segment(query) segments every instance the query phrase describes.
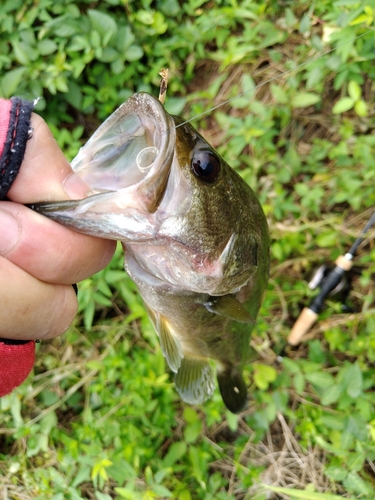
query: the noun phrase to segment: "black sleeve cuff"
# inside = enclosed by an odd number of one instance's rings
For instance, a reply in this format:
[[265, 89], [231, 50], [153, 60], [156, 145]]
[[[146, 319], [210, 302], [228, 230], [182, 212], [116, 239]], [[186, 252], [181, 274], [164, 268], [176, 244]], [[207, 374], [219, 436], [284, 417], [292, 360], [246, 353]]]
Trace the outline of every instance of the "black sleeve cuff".
[[32, 102], [26, 101], [19, 98], [11, 98], [12, 105], [10, 113], [9, 126], [3, 152], [0, 159], [0, 200], [4, 199], [17, 175], [19, 171], [25, 152], [27, 140], [30, 132], [30, 120], [34, 105]]

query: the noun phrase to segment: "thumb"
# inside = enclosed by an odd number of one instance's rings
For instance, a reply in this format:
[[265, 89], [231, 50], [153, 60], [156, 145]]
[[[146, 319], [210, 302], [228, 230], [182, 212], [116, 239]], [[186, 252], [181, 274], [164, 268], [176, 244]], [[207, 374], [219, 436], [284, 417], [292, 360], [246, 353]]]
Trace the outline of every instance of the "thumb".
[[74, 174], [72, 168], [59, 147], [50, 130], [47, 124], [40, 116], [33, 113], [31, 117], [31, 125], [33, 132], [31, 137], [27, 142], [26, 150], [20, 170], [12, 186], [7, 195], [9, 199], [23, 204], [32, 202], [41, 201], [76, 199], [84, 197], [89, 188], [79, 177]]

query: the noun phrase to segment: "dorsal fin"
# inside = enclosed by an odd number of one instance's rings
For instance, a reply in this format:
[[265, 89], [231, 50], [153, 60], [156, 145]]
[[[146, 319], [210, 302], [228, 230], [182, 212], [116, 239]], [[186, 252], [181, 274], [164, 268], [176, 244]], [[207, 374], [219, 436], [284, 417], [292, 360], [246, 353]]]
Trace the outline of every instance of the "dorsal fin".
[[196, 358], [185, 355], [181, 362], [181, 365], [175, 377], [175, 381], [176, 387], [182, 399], [189, 404], [200, 404], [207, 400], [213, 393], [215, 386], [213, 370], [209, 363], [208, 359], [202, 358]]
[[229, 294], [230, 295], [226, 295], [217, 297], [210, 297], [209, 301], [204, 304], [209, 311], [214, 313], [234, 320], [243, 323], [255, 323], [254, 319], [251, 316], [244, 307], [234, 296]]
[[231, 367], [218, 371], [217, 376], [220, 392], [224, 402], [228, 409], [233, 413], [239, 413], [245, 408], [248, 400], [247, 388], [242, 375], [238, 370]]

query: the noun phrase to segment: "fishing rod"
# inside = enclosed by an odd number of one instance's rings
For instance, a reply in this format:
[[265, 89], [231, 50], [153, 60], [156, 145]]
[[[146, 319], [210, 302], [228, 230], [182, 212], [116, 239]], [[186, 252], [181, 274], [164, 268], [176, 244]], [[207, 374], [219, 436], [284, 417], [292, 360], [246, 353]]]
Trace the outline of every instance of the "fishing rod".
[[335, 266], [325, 279], [322, 285], [319, 293], [312, 301], [309, 306], [304, 308], [292, 328], [287, 340], [289, 345], [294, 346], [299, 344], [304, 336], [316, 321], [319, 313], [322, 309], [327, 297], [340, 283], [345, 275], [353, 267], [353, 260], [355, 253], [368, 231], [375, 224], [375, 211], [365, 226], [361, 234], [355, 241], [347, 253], [338, 257], [335, 262]]

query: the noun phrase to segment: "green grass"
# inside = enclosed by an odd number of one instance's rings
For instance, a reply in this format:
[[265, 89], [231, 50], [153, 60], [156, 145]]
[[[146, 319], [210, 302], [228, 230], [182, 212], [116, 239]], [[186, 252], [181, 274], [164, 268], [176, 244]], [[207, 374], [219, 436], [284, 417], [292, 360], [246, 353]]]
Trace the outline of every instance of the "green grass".
[[342, 314], [339, 299], [332, 297], [303, 344], [280, 361], [278, 356], [297, 316], [313, 295], [306, 283], [315, 267], [330, 262], [348, 249], [368, 219], [375, 205], [374, 30], [375, 1], [275, 2], [230, 1], [214, 2], [163, 0], [156, 2], [40, 0], [7, 0], [0, 7], [0, 95], [44, 96], [37, 108], [51, 126], [62, 149], [72, 159], [80, 145], [123, 100], [137, 90], [146, 90], [157, 96], [160, 68], [168, 66], [172, 74], [166, 104], [168, 110], [189, 119], [243, 92], [248, 93], [193, 121], [195, 125], [256, 191], [267, 214], [272, 236], [271, 279], [252, 340], [257, 357], [245, 370], [251, 398], [248, 409], [237, 417], [226, 411], [217, 391], [207, 404], [193, 408], [181, 403], [168, 373], [156, 337], [133, 283], [123, 272], [120, 247], [109, 267], [79, 285], [80, 310], [74, 325], [63, 337], [39, 345], [35, 372], [15, 393], [0, 400], [0, 493], [11, 499], [180, 499], [293, 499], [332, 500], [339, 497], [372, 500], [375, 480], [375, 344], [374, 291], [375, 252], [371, 233], [357, 254], [350, 302], [355, 312]]

